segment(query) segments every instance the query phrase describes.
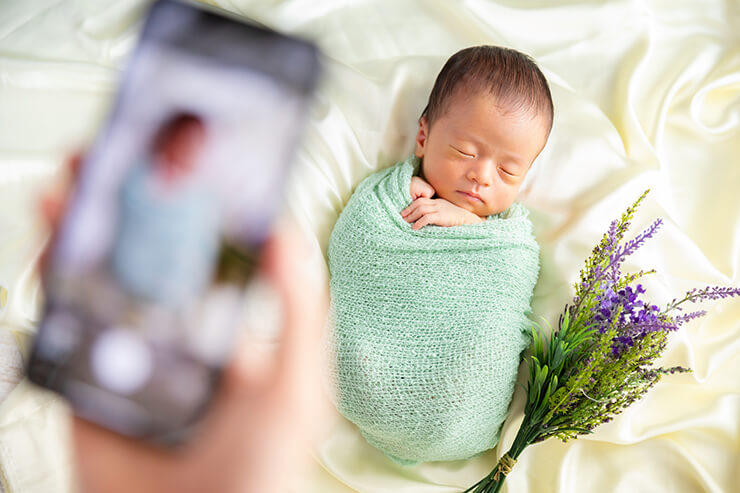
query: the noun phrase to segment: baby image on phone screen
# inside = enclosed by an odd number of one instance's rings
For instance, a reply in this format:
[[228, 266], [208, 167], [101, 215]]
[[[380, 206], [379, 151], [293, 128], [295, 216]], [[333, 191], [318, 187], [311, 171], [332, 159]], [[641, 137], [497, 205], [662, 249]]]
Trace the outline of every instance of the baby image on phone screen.
[[202, 117], [189, 113], [176, 113], [164, 122], [154, 136], [151, 147], [128, 172], [120, 189], [118, 225], [111, 255], [111, 267], [117, 278], [130, 293], [138, 297], [172, 307], [180, 307], [203, 291], [210, 281], [215, 257], [218, 253], [220, 241], [218, 210], [212, 192], [199, 180], [198, 167], [208, 164], [202, 162], [203, 151], [208, 139], [207, 129]]

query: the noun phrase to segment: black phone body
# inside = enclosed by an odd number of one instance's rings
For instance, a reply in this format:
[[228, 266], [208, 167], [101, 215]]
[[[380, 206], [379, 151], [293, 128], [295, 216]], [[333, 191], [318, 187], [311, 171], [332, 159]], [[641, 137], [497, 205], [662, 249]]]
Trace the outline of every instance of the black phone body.
[[320, 69], [319, 55], [313, 44], [258, 27], [219, 10], [180, 0], [158, 0], [148, 11], [139, 41], [124, 70], [111, 113], [82, 164], [74, 192], [50, 252], [50, 261], [44, 279], [44, 308], [26, 370], [30, 381], [66, 396], [77, 415], [123, 434], [166, 444], [180, 444], [194, 428], [214, 392], [232, 348], [246, 285], [273, 220], [281, 207], [283, 187]]

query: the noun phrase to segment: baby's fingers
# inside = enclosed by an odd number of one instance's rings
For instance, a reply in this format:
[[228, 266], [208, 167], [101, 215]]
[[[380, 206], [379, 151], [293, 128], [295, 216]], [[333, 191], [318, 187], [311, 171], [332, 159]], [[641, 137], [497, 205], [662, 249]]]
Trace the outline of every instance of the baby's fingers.
[[400, 214], [405, 218], [408, 214], [412, 213], [418, 205], [419, 205], [418, 200], [414, 199], [411, 204], [402, 210], [401, 210]]
[[419, 198], [414, 200], [411, 204], [401, 211], [401, 215], [409, 222], [409, 217], [413, 215], [417, 211], [418, 211], [420, 207], [429, 205], [431, 201], [426, 198]]
[[411, 223], [415, 221], [424, 215], [426, 213], [419, 207], [417, 207], [407, 215], [404, 218], [405, 221]]
[[412, 198], [415, 200], [419, 198], [427, 198], [431, 199], [434, 195], [434, 190], [430, 187], [420, 187], [412, 192]]
[[436, 219], [435, 219], [439, 214], [433, 213], [424, 215], [412, 225], [412, 230], [420, 230], [423, 226], [431, 224], [437, 224]]
[[434, 196], [436, 192], [434, 188], [430, 185], [428, 183], [424, 183], [424, 186], [422, 190], [421, 195], [430, 199]]
[[434, 208], [433, 204], [420, 203], [415, 205], [412, 204], [413, 208], [403, 217], [408, 222], [413, 222], [425, 215], [437, 211]]

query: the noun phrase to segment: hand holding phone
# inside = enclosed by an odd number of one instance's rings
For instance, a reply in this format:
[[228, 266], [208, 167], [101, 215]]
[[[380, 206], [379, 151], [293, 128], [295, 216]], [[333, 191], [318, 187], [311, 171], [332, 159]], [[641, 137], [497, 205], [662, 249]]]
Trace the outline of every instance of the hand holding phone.
[[77, 415], [126, 435], [165, 444], [179, 445], [193, 430], [218, 387], [223, 366], [233, 348], [246, 283], [251, 277], [282, 201], [283, 186], [318, 71], [318, 51], [309, 43], [248, 24], [224, 12], [177, 0], [157, 0], [149, 10], [140, 40], [124, 71], [114, 105], [103, 129], [79, 164], [74, 190], [44, 259], [45, 307], [26, 370], [31, 381], [66, 396]]
[[[317, 371], [320, 366], [318, 343], [326, 314], [328, 298], [325, 288], [305, 272], [300, 260], [305, 253], [301, 246], [305, 241], [295, 229], [285, 225], [266, 241], [260, 270], [275, 287], [282, 300], [284, 324], [279, 348], [275, 360], [257, 360], [250, 348], [251, 342], [245, 338], [226, 367], [223, 381], [197, 435], [176, 453], [110, 431], [79, 417], [73, 417], [71, 434], [78, 477], [83, 491], [158, 493], [214, 491], [225, 493], [252, 491], [287, 491], [291, 478], [300, 477], [299, 469], [306, 465], [300, 442], [309, 442], [328, 420], [330, 408], [320, 389]], [[65, 166], [67, 177], [55, 194], [48, 193], [40, 199], [41, 214], [54, 236], [66, 206], [69, 189], [77, 176], [81, 155], [70, 157]], [[45, 270], [43, 260], [40, 265], [42, 277]], [[41, 257], [48, 258], [48, 248]]]

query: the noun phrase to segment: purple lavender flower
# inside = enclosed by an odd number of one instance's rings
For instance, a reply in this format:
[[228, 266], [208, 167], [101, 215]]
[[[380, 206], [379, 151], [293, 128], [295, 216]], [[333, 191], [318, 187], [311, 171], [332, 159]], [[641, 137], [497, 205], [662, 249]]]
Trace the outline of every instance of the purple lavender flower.
[[620, 269], [622, 262], [656, 232], [662, 223], [660, 218], [634, 239], [620, 247], [620, 242], [638, 205], [650, 190], [646, 190], [625, 212], [620, 219], [612, 222], [607, 232], [587, 260], [577, 284], [572, 306], [566, 305], [556, 328], [548, 338], [542, 330], [536, 331], [528, 364], [530, 373], [524, 419], [510, 449], [500, 460], [494, 471], [463, 493], [498, 492], [502, 486], [511, 464], [528, 445], [554, 436], [565, 441], [591, 432], [598, 424], [610, 422], [614, 416], [643, 396], [663, 375], [692, 370], [678, 366], [667, 368], [650, 366], [665, 348], [668, 332], [675, 330], [682, 324], [706, 314], [704, 310], [673, 316], [668, 312], [682, 309], [680, 305], [688, 301], [715, 300], [740, 295], [740, 288], [716, 286], [690, 290], [682, 300], [675, 299], [663, 310], [649, 302], [645, 288], [640, 283], [633, 287], [632, 282], [649, 271], [622, 275]]
[[691, 313], [679, 315], [673, 319], [676, 324], [678, 326], [690, 320], [703, 316], [707, 313], [704, 309], [699, 311], [691, 312]]
[[620, 273], [618, 269], [625, 258], [635, 252], [638, 248], [644, 244], [645, 240], [652, 237], [658, 229], [662, 223], [662, 219], [659, 218], [649, 227], [636, 237], [628, 242], [622, 247], [615, 250], [610, 257], [610, 263], [608, 267], [611, 269], [611, 275], [615, 282], [618, 278]]
[[740, 295], [740, 288], [717, 286], [708, 286], [703, 289], [693, 288], [691, 291], [687, 292], [684, 298], [678, 301], [675, 299], [670, 302], [664, 311], [667, 312], [676, 309], [680, 311], [683, 310], [679, 305], [687, 301], [694, 303], [703, 300], [716, 300]]
[[[593, 321], [598, 328], [598, 332], [603, 334], [612, 323], [616, 326], [621, 335], [613, 339], [612, 352], [613, 356], [618, 357], [624, 349], [632, 346], [634, 342], [633, 338], [644, 336], [649, 330], [664, 330], [674, 328], [674, 323], [663, 321], [659, 318], [660, 312], [656, 305], [649, 305], [637, 297], [647, 292], [640, 283], [634, 288], [629, 285], [615, 293], [610, 283], [607, 288], [601, 293], [596, 295], [596, 299], [599, 303], [594, 312]], [[616, 311], [620, 308], [618, 319], [614, 320]]]

